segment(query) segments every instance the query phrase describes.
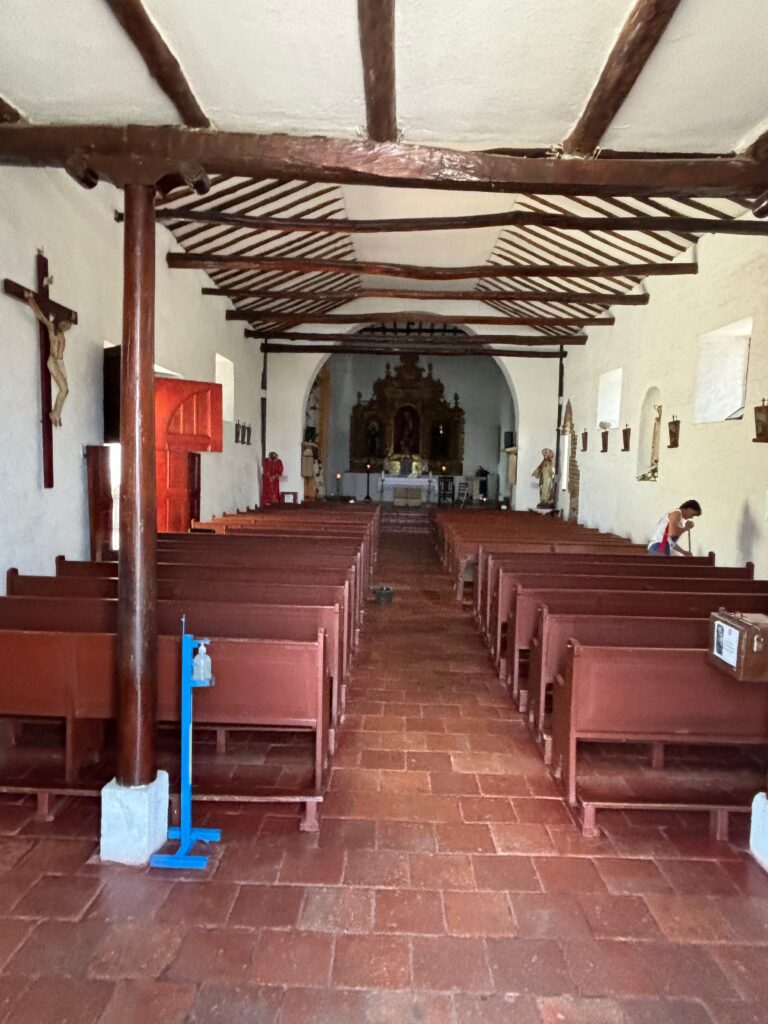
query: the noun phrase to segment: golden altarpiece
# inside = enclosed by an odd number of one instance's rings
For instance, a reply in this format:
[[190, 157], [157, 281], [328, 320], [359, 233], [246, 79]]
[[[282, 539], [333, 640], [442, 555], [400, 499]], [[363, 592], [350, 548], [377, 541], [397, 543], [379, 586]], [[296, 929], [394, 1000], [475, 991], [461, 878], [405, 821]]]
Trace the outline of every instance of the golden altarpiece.
[[350, 472], [365, 472], [368, 465], [372, 471], [395, 476], [418, 476], [424, 474], [459, 476], [463, 474], [464, 412], [459, 406], [459, 395], [454, 393], [452, 405], [445, 399], [444, 385], [433, 377], [431, 362], [424, 370], [417, 355], [400, 355], [400, 363], [393, 369], [387, 362], [384, 376], [374, 382], [372, 397], [364, 401], [360, 391], [351, 413], [350, 430]]

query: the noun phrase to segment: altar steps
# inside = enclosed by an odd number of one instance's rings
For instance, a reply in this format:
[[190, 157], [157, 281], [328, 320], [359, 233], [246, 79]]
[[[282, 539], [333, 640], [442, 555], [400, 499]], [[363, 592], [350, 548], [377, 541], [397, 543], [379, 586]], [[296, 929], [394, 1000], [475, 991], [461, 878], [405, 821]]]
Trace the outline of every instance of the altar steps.
[[398, 507], [388, 504], [382, 504], [381, 519], [381, 527], [384, 532], [403, 534], [415, 534], [428, 535], [430, 531], [429, 522], [429, 510], [427, 505], [414, 508]]

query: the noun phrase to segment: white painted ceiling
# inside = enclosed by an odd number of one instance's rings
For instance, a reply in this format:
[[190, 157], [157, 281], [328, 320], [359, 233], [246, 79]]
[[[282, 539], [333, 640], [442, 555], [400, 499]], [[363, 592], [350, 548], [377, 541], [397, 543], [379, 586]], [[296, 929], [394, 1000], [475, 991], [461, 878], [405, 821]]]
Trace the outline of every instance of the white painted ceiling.
[[[550, 147], [562, 142], [580, 114], [635, 0], [399, 0], [396, 6], [397, 117], [403, 140], [469, 147]], [[215, 127], [222, 129], [345, 136], [364, 135], [365, 112], [356, 0], [144, 0], [148, 12], [178, 60], [193, 91]], [[768, 0], [683, 0], [603, 142], [603, 147], [654, 151], [732, 152], [752, 140], [768, 115]], [[3, 0], [0, 27], [0, 95], [37, 123], [179, 123], [178, 114], [149, 75], [135, 49], [102, 0]]]
[[[635, 0], [398, 0], [395, 8], [397, 120], [402, 140], [467, 148], [557, 148], [577, 122]], [[366, 112], [358, 31], [357, 0], [143, 0], [148, 13], [178, 60], [193, 92], [215, 129], [365, 137]], [[742, 150], [768, 126], [768, 0], [684, 0], [601, 143], [602, 148], [647, 152], [725, 153]], [[179, 124], [181, 120], [103, 0], [2, 0], [0, 26], [0, 94], [34, 123]], [[612, 274], [599, 281], [481, 282], [480, 288], [625, 289], [634, 285], [617, 273], [615, 264], [679, 258], [691, 243], [670, 232], [641, 235], [497, 229], [323, 236], [177, 223], [173, 233], [187, 251], [319, 257], [449, 266], [503, 262], [612, 263]], [[526, 208], [581, 213], [698, 212], [668, 199], [663, 208], [603, 199], [586, 204], [577, 199], [263, 181], [218, 179], [211, 194], [195, 207], [278, 216], [377, 218], [471, 214]], [[220, 285], [350, 291], [358, 287], [468, 290], [478, 281], [424, 282], [379, 276], [314, 275], [313, 279], [273, 271], [217, 272], [210, 275]], [[359, 299], [353, 308], [429, 309], [429, 304], [406, 299], [395, 304]], [[340, 306], [340, 302], [286, 302], [283, 308], [317, 313]], [[738, 217], [744, 207], [709, 200], [704, 211]], [[518, 302], [505, 312], [558, 313], [557, 307]], [[168, 200], [171, 207], [191, 202], [187, 191]], [[459, 312], [451, 302], [442, 311]]]

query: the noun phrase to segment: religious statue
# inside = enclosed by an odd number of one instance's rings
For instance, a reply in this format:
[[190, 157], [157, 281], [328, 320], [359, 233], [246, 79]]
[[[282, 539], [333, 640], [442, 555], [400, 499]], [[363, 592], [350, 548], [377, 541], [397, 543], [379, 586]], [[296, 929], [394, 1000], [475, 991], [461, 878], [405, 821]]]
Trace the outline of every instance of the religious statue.
[[262, 487], [261, 504], [265, 507], [280, 503], [280, 479], [284, 471], [284, 467], [276, 452], [272, 451], [263, 461], [262, 468]]
[[47, 362], [47, 367], [53, 380], [57, 386], [58, 390], [54, 404], [49, 415], [53, 426], [58, 427], [62, 426], [61, 411], [69, 391], [66, 369], [64, 363], [64, 354], [66, 342], [65, 335], [72, 326], [72, 322], [66, 319], [56, 322], [48, 318], [41, 309], [34, 294], [26, 289], [24, 296], [38, 321], [46, 328], [49, 340], [49, 356]]
[[366, 431], [367, 451], [369, 457], [377, 458], [381, 456], [381, 435], [379, 423], [375, 420], [369, 420]]
[[419, 451], [419, 429], [416, 410], [412, 407], [405, 405], [398, 410], [395, 416], [395, 441], [394, 445], [396, 452], [401, 453], [413, 454]]
[[539, 498], [538, 508], [550, 508], [554, 507], [555, 491], [555, 465], [554, 461], [555, 455], [553, 449], [545, 448], [542, 452], [542, 460], [531, 475], [539, 480]]

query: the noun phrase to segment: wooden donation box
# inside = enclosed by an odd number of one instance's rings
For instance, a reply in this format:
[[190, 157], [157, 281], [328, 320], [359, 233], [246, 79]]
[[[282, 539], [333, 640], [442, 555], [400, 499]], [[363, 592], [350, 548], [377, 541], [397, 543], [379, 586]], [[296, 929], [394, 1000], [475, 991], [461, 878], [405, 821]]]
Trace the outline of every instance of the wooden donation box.
[[711, 613], [708, 654], [708, 661], [738, 681], [747, 682], [768, 682], [768, 616], [760, 613], [732, 613], [721, 610]]

